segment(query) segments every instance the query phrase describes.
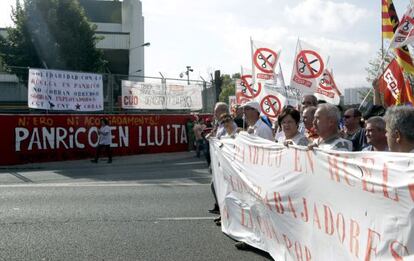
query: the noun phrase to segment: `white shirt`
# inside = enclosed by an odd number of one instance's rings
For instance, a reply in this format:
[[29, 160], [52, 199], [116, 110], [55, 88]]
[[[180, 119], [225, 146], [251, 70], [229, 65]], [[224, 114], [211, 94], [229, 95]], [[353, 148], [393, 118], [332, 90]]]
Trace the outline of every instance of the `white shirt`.
[[106, 125], [104, 126], [102, 126], [99, 130], [99, 145], [110, 145], [111, 143], [112, 136], [111, 134], [111, 130], [110, 126]]
[[353, 146], [351, 141], [341, 138], [337, 136], [332, 136], [334, 137], [329, 138], [326, 140], [322, 142], [321, 143], [321, 138], [314, 140], [316, 141], [313, 142], [317, 144], [319, 148], [327, 150], [347, 151], [352, 151]]
[[307, 146], [309, 142], [307, 138], [303, 134], [298, 131], [298, 133], [291, 139], [286, 139], [285, 136], [281, 137], [277, 140], [277, 142], [283, 144], [283, 142], [287, 140], [291, 140], [295, 145], [306, 146]]
[[248, 128], [253, 130], [252, 134], [249, 130], [248, 132], [253, 135], [261, 137], [262, 138], [273, 141], [273, 136], [272, 129], [265, 123], [259, 118], [254, 126]]

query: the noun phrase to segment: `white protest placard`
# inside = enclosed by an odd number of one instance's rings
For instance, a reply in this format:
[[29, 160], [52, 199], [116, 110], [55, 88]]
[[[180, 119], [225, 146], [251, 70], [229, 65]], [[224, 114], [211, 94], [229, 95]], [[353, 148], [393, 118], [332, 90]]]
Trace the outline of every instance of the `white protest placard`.
[[210, 139], [211, 164], [215, 189], [222, 219], [222, 231], [234, 239], [268, 252], [276, 260], [334, 260], [338, 261], [359, 260], [413, 260], [414, 256], [414, 171], [413, 163], [414, 159], [413, 153], [369, 152], [350, 152], [328, 151], [317, 149], [311, 151], [304, 147], [284, 146], [242, 132], [235, 138]]
[[261, 110], [262, 114], [263, 114], [270, 118], [270, 120], [274, 121], [281, 112], [286, 103], [286, 97], [279, 93], [279, 92], [272, 88], [265, 87], [259, 103], [260, 103]]
[[240, 79], [236, 81], [236, 92], [237, 104], [243, 104], [251, 100], [253, 100], [260, 95], [262, 88], [262, 83], [256, 84], [253, 83], [252, 70], [248, 69], [242, 67], [242, 71]]
[[202, 109], [202, 85], [191, 85], [167, 84], [164, 88], [164, 85], [153, 83], [146, 83], [130, 81], [122, 81], [122, 108], [127, 109], [142, 109], [157, 110], [164, 109], [181, 110], [185, 109], [194, 110], [198, 110]]
[[167, 100], [167, 109], [180, 109], [201, 110], [202, 108], [202, 85], [187, 85], [171, 84], [167, 84], [166, 98]]
[[166, 100], [165, 95], [165, 91], [161, 84], [149, 83], [122, 80], [122, 108], [127, 109], [165, 109]]
[[340, 103], [340, 96], [341, 94], [334, 80], [333, 75], [326, 68], [320, 80], [319, 85], [314, 95], [315, 95], [318, 100], [323, 100], [327, 102], [328, 103], [335, 105], [339, 105]]
[[407, 8], [406, 12], [401, 20], [401, 21], [398, 27], [395, 32], [394, 36], [390, 43], [390, 48], [398, 48], [414, 42], [414, 5], [412, 1], [411, 2]]
[[313, 94], [316, 90], [325, 69], [325, 60], [320, 51], [316, 48], [305, 42], [299, 39], [298, 41], [296, 52], [295, 59], [293, 63], [293, 67], [290, 86], [299, 90], [304, 94]]
[[98, 74], [55, 70], [35, 69], [29, 69], [28, 90], [28, 107], [36, 109], [53, 110], [89, 111], [103, 111], [103, 84], [102, 75]]
[[275, 69], [280, 56], [280, 48], [274, 44], [266, 43], [258, 41], [252, 40], [251, 39], [252, 58], [253, 70], [252, 68], [253, 76], [253, 80], [255, 84], [260, 82], [263, 85], [267, 83], [275, 86], [276, 79], [275, 74]]

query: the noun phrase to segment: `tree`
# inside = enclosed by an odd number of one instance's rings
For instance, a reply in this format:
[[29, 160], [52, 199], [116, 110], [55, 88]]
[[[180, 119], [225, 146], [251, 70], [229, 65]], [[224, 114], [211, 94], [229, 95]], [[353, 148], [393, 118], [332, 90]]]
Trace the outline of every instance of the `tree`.
[[231, 76], [227, 74], [224, 74], [221, 76], [222, 80], [222, 90], [219, 96], [219, 101], [226, 102], [227, 104], [229, 100], [228, 97], [234, 95], [235, 95], [235, 83], [237, 79], [240, 79], [240, 73], [236, 73]]
[[89, 23], [78, 1], [66, 0], [25, 0], [21, 3], [16, 0], [16, 6], [12, 12], [12, 19], [15, 26], [7, 28], [7, 38], [0, 37], [0, 56], [5, 64], [15, 73], [19, 70], [13, 67], [29, 67], [93, 72], [103, 72], [106, 62], [103, 57], [103, 53], [95, 47], [96, 43], [102, 39], [95, 35], [96, 26]]

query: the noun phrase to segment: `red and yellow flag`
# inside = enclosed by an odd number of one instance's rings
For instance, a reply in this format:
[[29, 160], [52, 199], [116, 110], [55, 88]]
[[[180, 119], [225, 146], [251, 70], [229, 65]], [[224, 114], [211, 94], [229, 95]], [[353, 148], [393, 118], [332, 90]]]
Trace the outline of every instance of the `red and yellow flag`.
[[[384, 39], [392, 39], [399, 25], [399, 19], [394, 6], [392, 0], [382, 0], [382, 34]], [[409, 50], [407, 46], [403, 46], [395, 49], [395, 52], [397, 59], [398, 64], [402, 67], [405, 72], [412, 74], [414, 74], [414, 66]]]
[[399, 20], [394, 6], [392, 0], [382, 0], [382, 34], [384, 39], [392, 39], [397, 28], [399, 24]]
[[409, 82], [405, 80], [403, 73], [400, 66], [394, 58], [388, 66], [383, 74], [379, 77], [379, 88], [380, 92], [384, 94], [384, 103], [388, 106], [405, 104], [413, 102], [413, 97], [411, 92], [411, 88]]

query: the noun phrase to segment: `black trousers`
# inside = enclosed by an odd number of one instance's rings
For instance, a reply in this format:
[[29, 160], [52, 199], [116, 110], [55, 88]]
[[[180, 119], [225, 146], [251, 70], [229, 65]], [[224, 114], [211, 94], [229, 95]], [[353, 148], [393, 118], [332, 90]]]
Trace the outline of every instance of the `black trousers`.
[[110, 161], [112, 161], [112, 151], [110, 145], [101, 145], [100, 143], [96, 149], [96, 153], [95, 160], [97, 161], [99, 157], [102, 150], [105, 149], [106, 154], [107, 154], [109, 162]]

